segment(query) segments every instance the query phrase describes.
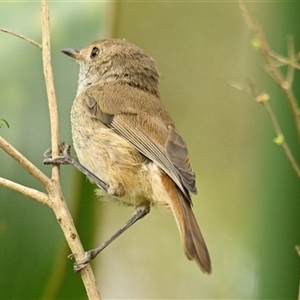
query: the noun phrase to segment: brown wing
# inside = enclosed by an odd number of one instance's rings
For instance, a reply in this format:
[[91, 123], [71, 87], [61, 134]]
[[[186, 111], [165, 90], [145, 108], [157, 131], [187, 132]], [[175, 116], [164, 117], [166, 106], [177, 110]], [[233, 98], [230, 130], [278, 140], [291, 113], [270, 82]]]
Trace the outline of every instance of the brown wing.
[[93, 117], [97, 119], [130, 142], [137, 150], [161, 167], [172, 179], [184, 195], [186, 200], [191, 204], [191, 199], [188, 191], [195, 193], [197, 192], [195, 185], [195, 175], [191, 168], [189, 161], [187, 148], [185, 142], [175, 129], [172, 121], [159, 99], [135, 88], [128, 86], [122, 86], [104, 87], [92, 86], [83, 91], [86, 111]]

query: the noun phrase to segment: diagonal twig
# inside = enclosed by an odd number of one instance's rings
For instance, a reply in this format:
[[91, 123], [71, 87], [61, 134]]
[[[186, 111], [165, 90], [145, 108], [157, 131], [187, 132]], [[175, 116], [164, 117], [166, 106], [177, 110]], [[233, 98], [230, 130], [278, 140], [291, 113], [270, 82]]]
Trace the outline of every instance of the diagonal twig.
[[49, 178], [41, 171], [26, 158], [17, 150], [10, 144], [4, 139], [0, 136], [0, 148], [1, 148], [9, 155], [13, 158], [25, 169], [46, 187], [46, 189], [49, 189], [51, 185], [51, 182]]
[[22, 185], [9, 180], [4, 178], [0, 177], [0, 185], [18, 192], [21, 193], [26, 196], [38, 201], [39, 202], [48, 206], [52, 206], [50, 204], [48, 195], [39, 191], [36, 190]]
[[22, 39], [32, 44], [37, 47], [41, 50], [42, 50], [42, 45], [38, 43], [33, 40], [19, 34], [13, 32], [9, 30], [2, 28], [0, 28], [0, 31], [7, 33]]

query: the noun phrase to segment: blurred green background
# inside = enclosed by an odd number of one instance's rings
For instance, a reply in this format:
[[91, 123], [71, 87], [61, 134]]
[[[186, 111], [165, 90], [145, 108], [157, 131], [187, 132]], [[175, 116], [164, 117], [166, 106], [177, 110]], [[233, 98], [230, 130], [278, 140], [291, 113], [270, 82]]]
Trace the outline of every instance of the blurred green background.
[[[194, 210], [210, 250], [213, 266], [212, 276], [202, 275], [195, 263], [187, 261], [181, 247], [176, 226], [172, 217], [155, 209], [99, 255], [93, 264], [102, 297], [108, 299], [293, 299], [297, 297], [299, 281], [299, 259], [294, 249], [295, 245], [300, 243], [300, 184], [281, 148], [272, 142], [275, 135], [266, 111], [250, 97], [228, 86], [229, 81], [253, 81], [259, 89], [271, 94], [271, 104], [280, 120], [285, 136], [299, 160], [299, 150], [290, 110], [281, 91], [262, 70], [263, 60], [250, 44], [251, 36], [242, 18], [237, 2], [148, 2], [78, 2], [51, 2], [52, 56], [60, 119], [61, 139], [71, 144], [69, 112], [76, 92], [78, 68], [74, 61], [61, 53], [60, 49], [67, 47], [80, 48], [99, 38], [114, 37], [123, 38], [138, 45], [154, 58], [162, 74], [161, 96], [189, 148], [192, 163], [197, 175], [198, 195], [194, 197]], [[0, 186], [0, 299], [86, 299], [86, 294], [79, 275], [72, 273], [72, 263], [66, 257], [69, 252], [53, 213], [46, 207]], [[50, 145], [49, 119], [40, 51], [32, 45], [4, 33], [0, 33], [0, 116], [9, 122], [10, 128], [0, 128], [0, 134], [49, 176], [51, 167], [42, 165], [42, 154]], [[85, 248], [89, 249], [111, 236], [131, 215], [133, 210], [97, 201], [93, 192], [93, 186], [80, 174], [70, 166], [63, 166], [61, 171], [64, 192]], [[294, 35], [296, 49], [300, 50], [299, 25], [300, 2], [259, 2], [249, 4], [252, 15], [260, 22], [272, 49], [282, 54], [287, 54], [286, 35]], [[40, 2], [0, 2], [0, 26], [41, 42]], [[41, 186], [0, 149], [0, 176], [43, 191]], [[300, 76], [296, 74], [294, 86], [295, 94], [299, 96]]]

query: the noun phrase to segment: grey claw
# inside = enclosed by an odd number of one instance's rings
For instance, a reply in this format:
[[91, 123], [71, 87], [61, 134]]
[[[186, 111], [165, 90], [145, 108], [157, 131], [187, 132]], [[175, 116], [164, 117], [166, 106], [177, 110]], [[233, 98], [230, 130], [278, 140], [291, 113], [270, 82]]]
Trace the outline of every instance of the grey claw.
[[43, 163], [47, 165], [52, 164], [59, 164], [57, 165], [65, 164], [69, 164], [70, 150], [71, 146], [67, 144], [64, 142], [60, 142], [59, 146], [60, 148], [60, 153], [62, 153], [62, 155], [54, 158], [48, 156], [51, 154], [52, 154], [52, 149], [49, 149], [44, 152], [44, 156], [45, 158], [43, 161]]
[[45, 158], [49, 158], [49, 155], [52, 154], [52, 149], [50, 148], [46, 150], [43, 154], [43, 155]]
[[74, 263], [74, 264], [73, 268], [75, 273], [78, 273], [79, 272], [87, 266], [87, 263]]

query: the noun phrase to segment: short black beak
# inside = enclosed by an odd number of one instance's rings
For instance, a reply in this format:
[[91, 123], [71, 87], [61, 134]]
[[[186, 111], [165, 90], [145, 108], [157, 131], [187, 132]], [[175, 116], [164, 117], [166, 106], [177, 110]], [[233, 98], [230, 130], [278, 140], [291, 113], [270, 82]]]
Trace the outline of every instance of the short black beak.
[[65, 48], [61, 50], [63, 53], [77, 60], [83, 59], [82, 58], [82, 57], [80, 53], [80, 51], [70, 48]]

